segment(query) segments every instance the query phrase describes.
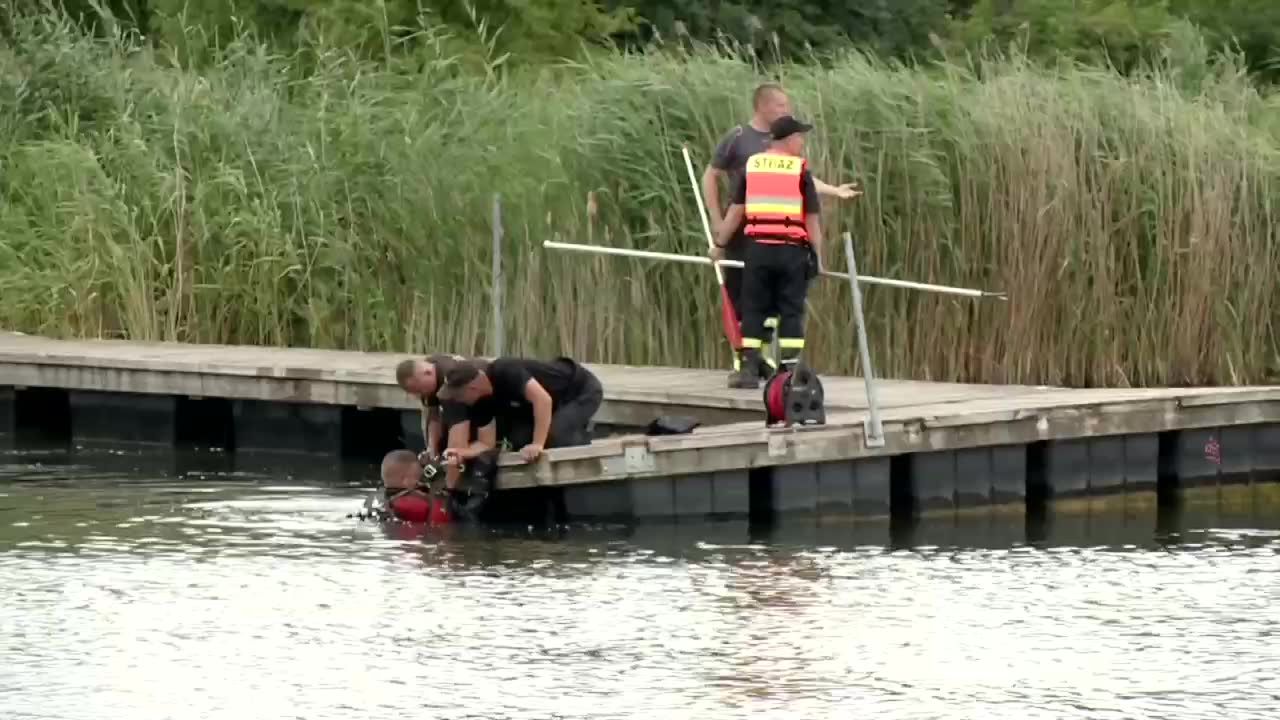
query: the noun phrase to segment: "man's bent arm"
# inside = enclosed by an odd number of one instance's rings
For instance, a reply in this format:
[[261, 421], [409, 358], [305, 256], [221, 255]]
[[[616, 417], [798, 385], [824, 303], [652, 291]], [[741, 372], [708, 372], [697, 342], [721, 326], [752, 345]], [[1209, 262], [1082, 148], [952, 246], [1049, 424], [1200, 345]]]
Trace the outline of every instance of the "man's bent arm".
[[465, 460], [475, 458], [496, 447], [496, 419], [491, 421], [477, 430], [477, 439], [458, 452], [459, 457]]
[[[453, 424], [450, 429], [448, 440], [448, 449], [462, 449], [466, 447], [470, 431], [470, 422], [465, 420]], [[461, 468], [457, 463], [448, 463], [446, 467], [445, 486], [454, 490], [459, 484]]]
[[429, 453], [434, 457], [439, 457], [441, 452], [442, 426], [439, 407], [431, 407], [423, 409], [423, 426], [425, 445]]
[[534, 422], [532, 444], [545, 448], [548, 440], [553, 405], [551, 397], [537, 381], [530, 379], [525, 387], [525, 397], [533, 406]]
[[726, 247], [732, 238], [738, 227], [742, 222], [744, 215], [744, 206], [740, 204], [733, 204], [729, 208], [723, 222], [719, 227], [714, 243], [721, 248]]

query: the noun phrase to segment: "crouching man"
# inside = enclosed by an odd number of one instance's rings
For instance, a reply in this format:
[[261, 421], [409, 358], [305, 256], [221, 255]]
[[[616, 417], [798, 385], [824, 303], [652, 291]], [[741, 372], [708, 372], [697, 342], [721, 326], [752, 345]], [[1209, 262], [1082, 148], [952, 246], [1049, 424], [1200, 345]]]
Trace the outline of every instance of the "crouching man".
[[412, 358], [404, 360], [398, 364], [395, 371], [397, 384], [409, 394], [417, 398], [422, 406], [422, 429], [425, 445], [424, 461], [431, 461], [441, 456], [449, 436], [449, 419], [444, 417], [437, 391], [442, 383], [444, 373], [452, 363], [465, 360], [464, 356], [439, 353], [422, 358]]
[[[594, 374], [572, 359], [561, 357], [549, 362], [518, 358], [498, 358], [491, 362], [475, 361], [455, 363], [445, 374], [440, 396], [442, 401], [457, 402], [472, 408], [471, 422], [479, 425], [476, 441], [460, 451], [449, 450], [450, 459], [464, 462], [494, 448], [485, 439], [495, 436], [498, 443], [505, 441], [528, 462], [533, 462], [548, 448], [590, 445], [592, 420], [603, 400], [602, 386]], [[475, 409], [486, 405], [488, 409], [481, 411]]]

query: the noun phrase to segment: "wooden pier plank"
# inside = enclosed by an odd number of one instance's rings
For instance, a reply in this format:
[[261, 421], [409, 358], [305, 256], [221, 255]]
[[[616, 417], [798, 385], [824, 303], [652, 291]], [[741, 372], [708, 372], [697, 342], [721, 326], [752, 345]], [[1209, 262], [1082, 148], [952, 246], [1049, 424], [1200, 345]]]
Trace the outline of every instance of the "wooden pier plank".
[[[394, 385], [394, 366], [412, 353], [376, 353], [296, 348], [254, 347], [98, 340], [64, 340], [8, 333], [0, 335], [0, 385], [38, 384], [34, 379], [56, 367], [205, 376], [201, 391], [212, 396], [228, 394], [247, 399], [283, 400], [295, 397], [313, 402], [343, 403], [335, 386], [323, 384], [340, 383], [353, 390], [365, 384], [376, 389], [362, 405], [414, 409], [418, 404]], [[601, 380], [608, 401], [757, 412], [763, 407], [761, 391], [727, 389], [725, 371], [659, 367], [587, 364]], [[1011, 393], [1044, 391], [1036, 388], [887, 380], [879, 380], [878, 391], [883, 408], [994, 397], [1008, 397]], [[865, 384], [860, 378], [824, 377], [829, 408], [866, 409]], [[191, 382], [167, 390], [166, 377], [158, 377], [133, 391], [190, 394]], [[261, 391], [218, 389], [236, 378], [263, 381]], [[288, 381], [322, 385], [316, 388], [269, 389], [265, 385]], [[87, 378], [77, 389], [96, 389], [103, 383]]]

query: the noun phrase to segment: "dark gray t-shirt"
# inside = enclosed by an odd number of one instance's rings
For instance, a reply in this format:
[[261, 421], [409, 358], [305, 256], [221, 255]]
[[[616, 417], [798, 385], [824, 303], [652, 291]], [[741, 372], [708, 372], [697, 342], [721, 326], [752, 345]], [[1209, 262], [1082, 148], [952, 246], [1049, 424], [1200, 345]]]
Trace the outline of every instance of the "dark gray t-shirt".
[[768, 149], [770, 142], [770, 135], [768, 131], [760, 131], [747, 124], [737, 126], [725, 135], [715, 149], [711, 162], [711, 166], [728, 174], [728, 187], [732, 190], [738, 183], [744, 173], [747, 160], [752, 156]]

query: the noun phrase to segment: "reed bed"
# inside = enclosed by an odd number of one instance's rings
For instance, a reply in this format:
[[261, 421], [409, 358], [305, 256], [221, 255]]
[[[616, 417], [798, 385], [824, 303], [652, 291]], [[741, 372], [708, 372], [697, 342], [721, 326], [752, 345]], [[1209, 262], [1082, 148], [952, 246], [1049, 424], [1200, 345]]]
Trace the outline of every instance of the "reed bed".
[[[679, 150], [687, 142], [700, 165], [722, 132], [747, 118], [749, 92], [762, 75], [748, 63], [717, 52], [635, 55], [600, 51], [585, 62], [507, 71], [457, 59], [429, 41], [373, 61], [321, 46], [282, 55], [244, 36], [196, 70], [127, 35], [94, 39], [54, 20], [19, 21], [0, 49], [0, 327], [50, 335], [409, 351], [488, 351], [492, 197], [501, 194], [505, 243], [507, 352], [537, 355], [567, 353], [588, 361], [726, 368], [729, 354], [719, 329], [714, 278], [710, 269], [544, 251], [545, 239], [702, 254], [705, 243]], [[1158, 70], [1133, 79], [1082, 66], [1047, 69], [1017, 59], [905, 69], [853, 54], [828, 64], [775, 67], [801, 113], [817, 121], [809, 156], [821, 179], [862, 182], [866, 196], [824, 205], [828, 267], [844, 269], [838, 233], [852, 232], [865, 274], [1006, 291], [1008, 303], [867, 286], [865, 298], [875, 369], [885, 376], [945, 381], [1104, 386], [1259, 383], [1280, 380], [1280, 245], [1276, 241], [1280, 176], [1275, 104], [1234, 73], [1218, 73], [1192, 86]], [[824, 373], [858, 372], [847, 284], [817, 280], [807, 326], [811, 360]]]

